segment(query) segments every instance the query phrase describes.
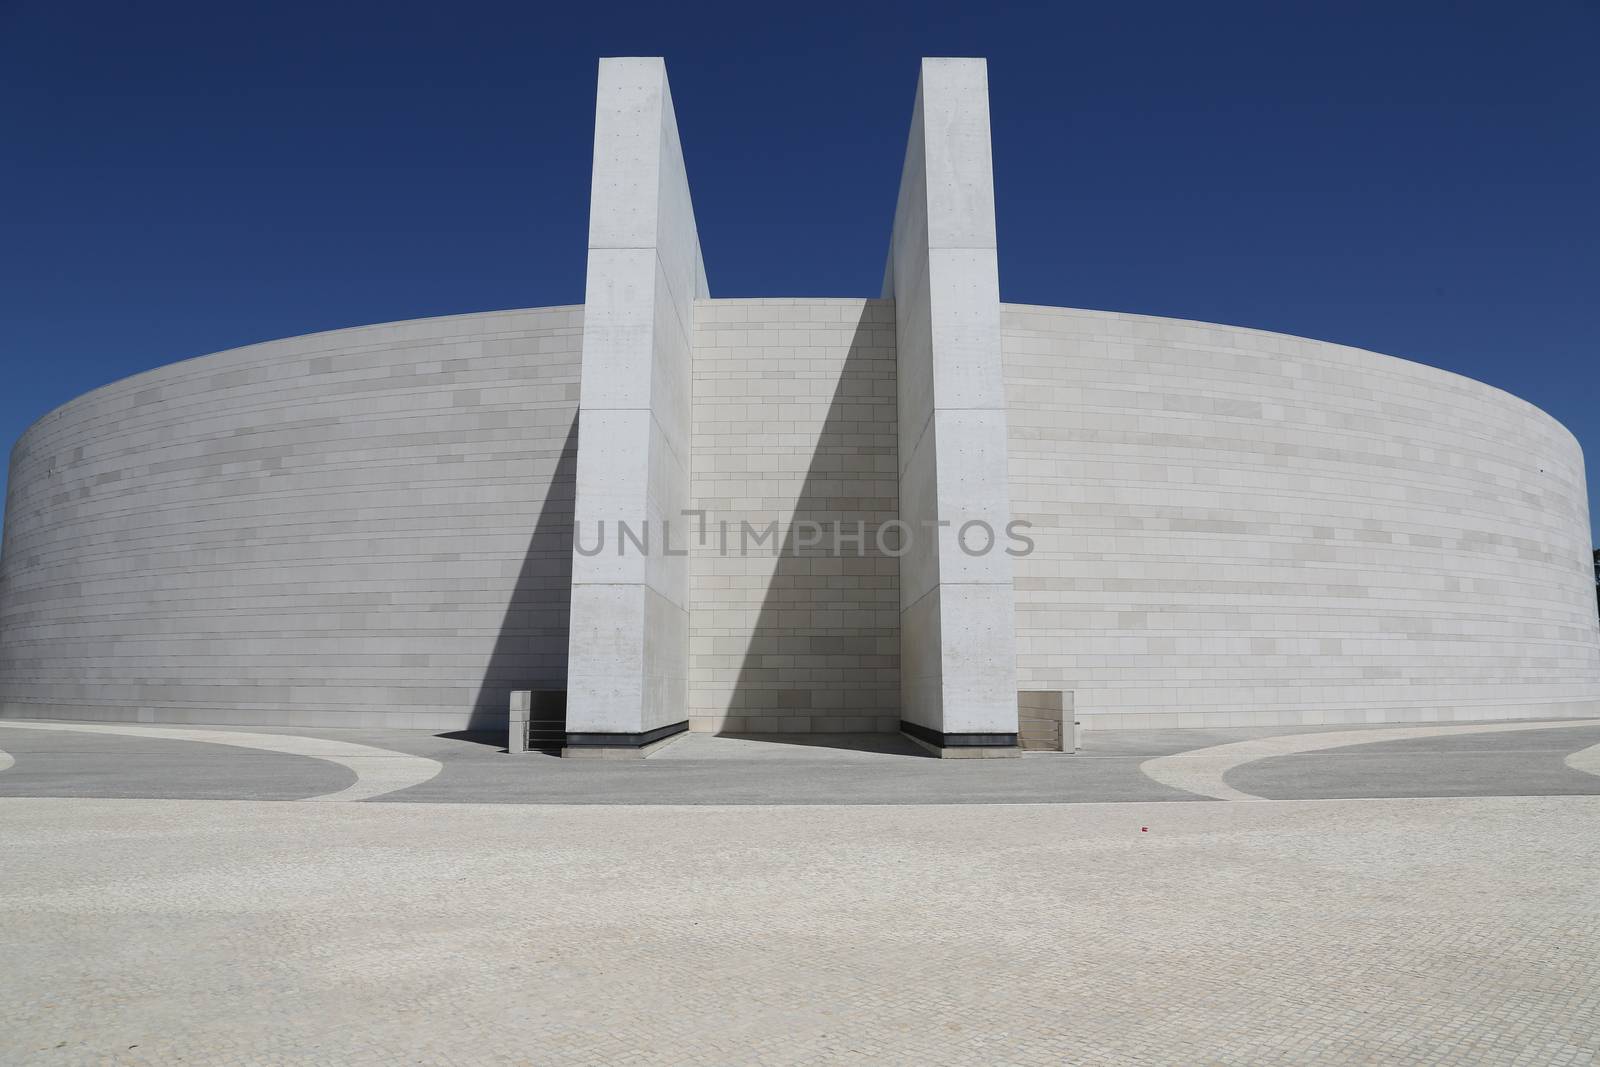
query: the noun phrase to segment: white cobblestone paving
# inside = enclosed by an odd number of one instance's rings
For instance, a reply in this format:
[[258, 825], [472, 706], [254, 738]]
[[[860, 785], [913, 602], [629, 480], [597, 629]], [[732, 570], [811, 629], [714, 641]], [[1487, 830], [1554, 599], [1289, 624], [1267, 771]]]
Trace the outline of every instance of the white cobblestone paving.
[[1588, 774], [1600, 776], [1600, 743], [1569, 754], [1564, 761], [1566, 765]]
[[1600, 797], [1262, 803], [811, 807], [595, 807], [52, 799], [0, 799], [0, 1062], [8, 1064], [725, 1064], [1592, 1063], [1600, 1053]]

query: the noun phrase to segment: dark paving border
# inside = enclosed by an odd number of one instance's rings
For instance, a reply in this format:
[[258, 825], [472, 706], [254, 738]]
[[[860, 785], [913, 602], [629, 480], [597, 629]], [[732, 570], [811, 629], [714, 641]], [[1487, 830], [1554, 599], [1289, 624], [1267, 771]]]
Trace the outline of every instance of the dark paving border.
[[[861, 738], [844, 747], [803, 739], [773, 744], [747, 758], [737, 746], [696, 746], [691, 736], [642, 761], [565, 760], [542, 754], [508, 755], [500, 733], [436, 734], [407, 730], [250, 727], [251, 732], [332, 738], [433, 758], [444, 766], [438, 777], [368, 802], [622, 805], [633, 804], [760, 805], [1082, 803], [1136, 801], [1212, 801], [1154, 782], [1138, 770], [1148, 758], [1262, 736], [1356, 730], [1364, 727], [1327, 725], [1291, 728], [1089, 732], [1082, 754], [1002, 760], [939, 760], [927, 758], [898, 738]], [[1600, 794], [1600, 779], [1564, 766], [1566, 754], [1600, 741], [1600, 727], [1463, 735], [1375, 743], [1267, 759], [1236, 768], [1226, 776], [1233, 787], [1273, 799]], [[354, 779], [348, 770], [321, 760], [224, 746], [97, 734], [3, 730], [0, 745], [16, 757], [16, 767], [0, 773], [0, 796], [53, 796], [296, 800], [344, 788]], [[184, 727], [228, 731], [238, 727]]]
[[0, 773], [0, 797], [56, 797], [271, 800], [296, 800], [342, 790], [356, 781], [353, 771], [316, 758], [194, 742], [118, 735], [0, 728], [0, 748], [12, 755], [16, 764]]
[[1600, 794], [1600, 778], [1565, 766], [1566, 755], [1600, 742], [1600, 726], [1565, 729], [1450, 735], [1373, 743], [1266, 758], [1233, 768], [1224, 775], [1226, 785], [1266, 799], [1329, 799]]

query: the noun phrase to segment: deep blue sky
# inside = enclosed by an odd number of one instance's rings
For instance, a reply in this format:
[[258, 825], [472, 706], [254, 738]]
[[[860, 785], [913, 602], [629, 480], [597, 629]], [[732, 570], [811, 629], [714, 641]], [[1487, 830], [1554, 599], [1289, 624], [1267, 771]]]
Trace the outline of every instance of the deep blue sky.
[[666, 56], [715, 295], [877, 295], [919, 55], [981, 55], [989, 58], [1004, 299], [1123, 310], [1247, 325], [1358, 345], [1446, 367], [1509, 389], [1553, 413], [1581, 437], [1600, 470], [1600, 422], [1595, 389], [1600, 271], [1600, 8], [1593, 3], [919, 4], [786, 5], [375, 3], [0, 3], [0, 437], [7, 446], [37, 416], [89, 388], [169, 361], [279, 336], [414, 316], [581, 301], [596, 56], [646, 54]]

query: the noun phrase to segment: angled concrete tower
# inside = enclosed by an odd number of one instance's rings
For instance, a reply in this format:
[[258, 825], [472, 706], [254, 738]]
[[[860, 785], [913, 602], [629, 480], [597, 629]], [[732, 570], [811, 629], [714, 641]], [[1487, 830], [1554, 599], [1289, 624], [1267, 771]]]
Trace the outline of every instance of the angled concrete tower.
[[900, 562], [902, 714], [904, 732], [947, 755], [1016, 753], [1017, 737], [1015, 612], [1012, 557], [999, 549], [1011, 519], [1008, 490], [1007, 433], [986, 61], [981, 59], [923, 59], [896, 209], [883, 294], [895, 301], [898, 344], [899, 499], [901, 519], [911, 527], [911, 550]]
[[[603, 59], [599, 67], [583, 335], [567, 705], [568, 753], [637, 754], [686, 728], [688, 609], [686, 561], [667, 550], [666, 540], [682, 538], [682, 512], [689, 507], [689, 441], [693, 302], [708, 295], [695, 218], [664, 61], [654, 57]], [[657, 540], [645, 550], [618, 551], [628, 537]]]

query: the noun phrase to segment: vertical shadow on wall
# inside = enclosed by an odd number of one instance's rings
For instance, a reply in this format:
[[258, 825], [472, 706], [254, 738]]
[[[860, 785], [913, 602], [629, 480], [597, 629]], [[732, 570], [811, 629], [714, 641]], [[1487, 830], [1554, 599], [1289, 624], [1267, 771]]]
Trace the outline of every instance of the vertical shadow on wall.
[[[871, 356], [873, 330], [886, 327], [868, 322], [863, 310], [794, 508], [794, 522], [819, 522], [825, 531], [822, 546], [796, 551], [794, 525], [788, 527], [726, 711], [744, 721], [744, 729], [725, 733], [756, 734], [795, 745], [917, 751], [898, 737], [884, 737], [897, 728], [899, 700], [898, 567], [892, 557], [879, 557], [873, 542], [879, 525], [897, 517], [897, 444], [893, 420], [897, 403], [892, 387], [885, 396], [874, 391], [887, 372], [892, 386], [894, 361]], [[865, 555], [843, 554], [837, 573], [829, 566], [819, 574], [816, 559], [834, 556], [832, 531], [835, 520], [852, 532], [858, 520], [866, 523]], [[868, 422], [859, 417], [867, 404], [876, 418]], [[730, 552], [737, 552], [737, 533], [730, 531]], [[805, 719], [810, 730], [795, 729]]]
[[575, 411], [561, 449], [542, 508], [536, 522], [470, 716], [469, 731], [499, 730], [499, 736], [483, 734], [485, 740], [503, 745], [510, 692], [520, 689], [566, 688], [578, 421]]

